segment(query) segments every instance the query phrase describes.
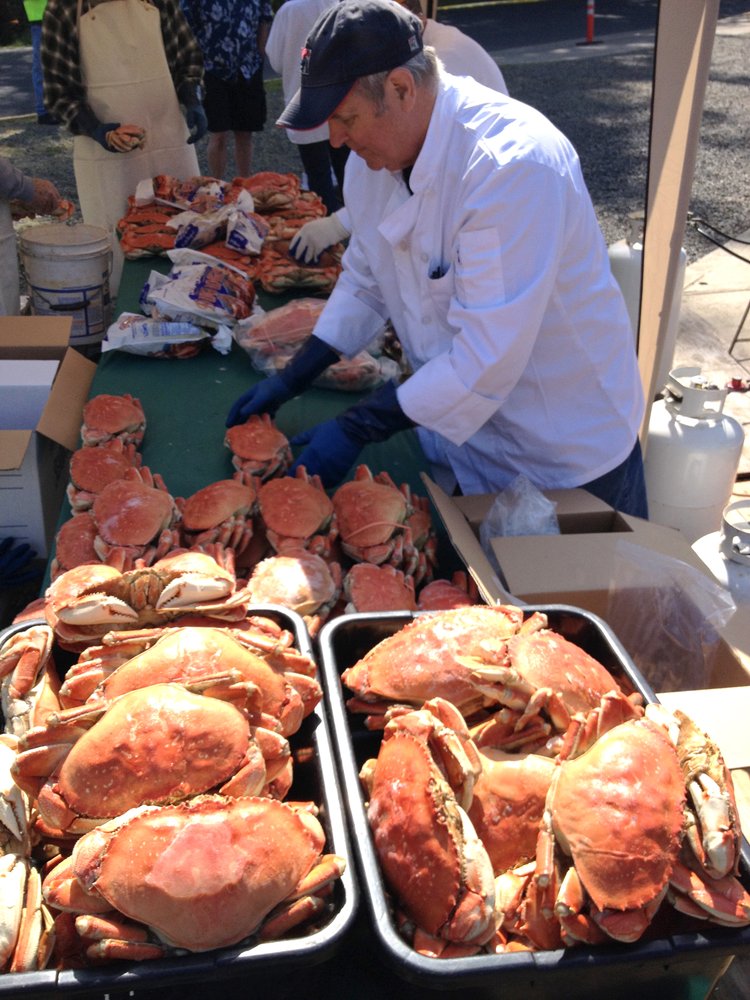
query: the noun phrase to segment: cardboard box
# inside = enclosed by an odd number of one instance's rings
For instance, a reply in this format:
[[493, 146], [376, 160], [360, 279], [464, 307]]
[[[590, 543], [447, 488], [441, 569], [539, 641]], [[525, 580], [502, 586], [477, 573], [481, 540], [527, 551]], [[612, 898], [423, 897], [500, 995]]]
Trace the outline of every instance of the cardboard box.
[[35, 427], [46, 403], [59, 363], [53, 360], [3, 360], [0, 370], [0, 417], [2, 428], [8, 430]]
[[5, 429], [2, 416], [5, 401], [0, 399], [0, 537], [12, 537], [20, 543], [26, 541], [43, 559], [48, 557], [68, 481], [70, 455], [80, 444], [81, 415], [96, 368], [95, 364], [73, 349], [63, 347], [63, 354], [40, 416], [33, 426], [21, 429]]
[[0, 316], [0, 360], [61, 360], [69, 344], [72, 331], [72, 317], [39, 316]]
[[645, 614], [655, 606], [654, 583], [646, 563], [649, 551], [687, 564], [719, 586], [708, 569], [679, 531], [617, 512], [582, 489], [544, 492], [557, 506], [560, 535], [506, 536], [491, 539], [491, 547], [498, 566], [494, 566], [479, 543], [479, 529], [494, 500], [494, 494], [450, 498], [424, 474], [424, 483], [455, 547], [487, 603], [504, 602], [539, 605], [566, 604], [592, 612], [609, 623], [655, 690], [718, 688], [747, 685], [750, 681], [750, 658], [721, 638], [703, 662], [703, 649], [697, 650], [702, 659], [697, 669], [685, 670], [685, 684], [665, 670], [649, 676], [648, 666], [637, 657], [610, 612], [610, 588], [622, 553], [617, 543], [625, 541], [644, 548], [643, 573], [623, 598]]

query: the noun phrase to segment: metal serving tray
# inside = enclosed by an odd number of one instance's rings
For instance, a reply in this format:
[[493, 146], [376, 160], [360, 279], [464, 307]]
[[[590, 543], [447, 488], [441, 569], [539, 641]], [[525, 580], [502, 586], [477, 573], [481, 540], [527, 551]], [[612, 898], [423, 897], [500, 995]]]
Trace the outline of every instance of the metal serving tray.
[[[735, 956], [750, 952], [750, 928], [736, 930], [685, 922], [685, 932], [674, 933], [674, 922], [661, 938], [655, 921], [649, 939], [635, 944], [476, 956], [452, 959], [434, 959], [418, 955], [397, 932], [388, 893], [384, 886], [367, 819], [359, 772], [364, 761], [377, 755], [381, 734], [366, 730], [361, 717], [348, 712], [339, 675], [379, 642], [421, 614], [391, 612], [379, 614], [352, 614], [326, 623], [318, 637], [327, 703], [341, 774], [341, 785], [360, 871], [360, 883], [383, 958], [399, 978], [413, 987], [456, 992], [476, 1000], [495, 997], [510, 1000], [606, 997], [610, 1000], [681, 998], [695, 1000], [708, 996]], [[657, 698], [606, 623], [588, 611], [563, 605], [523, 607], [526, 614], [542, 610], [548, 617], [550, 627], [597, 658], [626, 689], [636, 689], [649, 701]], [[750, 889], [750, 852], [743, 841], [741, 880]]]
[[[284, 978], [302, 968], [323, 962], [334, 954], [355, 917], [359, 897], [342, 800], [339, 791], [333, 748], [323, 701], [290, 739], [294, 760], [294, 782], [288, 800], [315, 801], [320, 807], [320, 820], [327, 835], [327, 850], [347, 859], [347, 869], [335, 885], [327, 916], [311, 930], [273, 942], [240, 945], [203, 953], [189, 953], [156, 961], [112, 963], [88, 969], [0, 974], [0, 997], [56, 997], [66, 993], [82, 997], [144, 996], [144, 991], [163, 997], [165, 987], [175, 987], [175, 995], [187, 996], [183, 989], [189, 984], [215, 984], [215, 990], [203, 985], [194, 995], [228, 997], [233, 981], [242, 979], [245, 992], [275, 984], [283, 987]], [[250, 613], [266, 616], [294, 634], [296, 647], [302, 652], [313, 656], [310, 638], [301, 616], [277, 605], [255, 605]], [[29, 621], [0, 631], [0, 647], [14, 634], [41, 622]], [[63, 675], [76, 656], [56, 650], [56, 662]]]

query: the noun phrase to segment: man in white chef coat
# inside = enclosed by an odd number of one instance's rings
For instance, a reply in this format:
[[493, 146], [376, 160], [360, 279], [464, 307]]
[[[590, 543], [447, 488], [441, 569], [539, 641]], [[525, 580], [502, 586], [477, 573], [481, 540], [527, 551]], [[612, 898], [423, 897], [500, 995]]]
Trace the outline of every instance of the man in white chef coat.
[[271, 412], [302, 390], [330, 363], [361, 350], [390, 318], [413, 372], [398, 385], [391, 381], [337, 417], [312, 428], [292, 442], [304, 446], [296, 461], [332, 486], [348, 473], [363, 446], [414, 426], [438, 483], [470, 493], [499, 491], [522, 473], [540, 489], [584, 487], [625, 513], [646, 516], [646, 497], [638, 435], [645, 404], [626, 306], [610, 270], [606, 248], [574, 149], [561, 133], [537, 111], [470, 80], [443, 73], [432, 50], [423, 48], [419, 19], [388, 0], [344, 0], [319, 17], [302, 52], [302, 86], [279, 120], [280, 125], [304, 129], [328, 121], [332, 143], [350, 145], [344, 195], [353, 224], [341, 274], [307, 345], [282, 372], [256, 385], [235, 402], [226, 421], [231, 426], [258, 412]]
[[[469, 76], [486, 86], [503, 94], [508, 93], [504, 77], [497, 63], [476, 41], [453, 26], [435, 21], [424, 14], [420, 0], [394, 0], [416, 15], [421, 23], [423, 45], [434, 47], [444, 69], [449, 73], [458, 76]], [[347, 240], [351, 231], [351, 224], [346, 207], [341, 207], [326, 218], [312, 220], [301, 227], [290, 244], [290, 253], [298, 260], [304, 263], [315, 263], [326, 249], [339, 242]], [[299, 71], [297, 58], [296, 77], [299, 83]], [[308, 132], [296, 132], [295, 135], [304, 136]], [[321, 0], [329, 5], [331, 0]]]

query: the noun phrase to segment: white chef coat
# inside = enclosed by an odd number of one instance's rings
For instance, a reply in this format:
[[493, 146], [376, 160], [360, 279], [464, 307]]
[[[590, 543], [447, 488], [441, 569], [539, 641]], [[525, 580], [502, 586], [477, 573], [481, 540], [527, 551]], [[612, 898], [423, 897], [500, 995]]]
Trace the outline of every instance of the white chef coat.
[[458, 76], [470, 76], [485, 86], [504, 94], [509, 93], [502, 73], [496, 62], [481, 45], [456, 27], [427, 18], [422, 34], [423, 43], [435, 49], [447, 73]]
[[[281, 74], [284, 103], [288, 104], [295, 95], [300, 86], [301, 51], [314, 24], [322, 13], [339, 0], [285, 0], [275, 14], [266, 45], [266, 55], [273, 70]], [[285, 129], [289, 140], [297, 145], [329, 140], [328, 124], [324, 124], [313, 129], [307, 130]]]
[[624, 300], [611, 274], [606, 247], [575, 152], [565, 137], [535, 109], [486, 89], [468, 78], [444, 75], [426, 137], [410, 176], [411, 196], [401, 174], [372, 170], [353, 152], [347, 164], [344, 193], [354, 228], [340, 277], [315, 328], [316, 335], [348, 357], [365, 347], [389, 316], [414, 371], [397, 391], [404, 412], [420, 426], [420, 440], [442, 485], [449, 486], [448, 469], [465, 493], [501, 490], [521, 472], [540, 488], [574, 488], [618, 467], [633, 449], [645, 408], [632, 333]]

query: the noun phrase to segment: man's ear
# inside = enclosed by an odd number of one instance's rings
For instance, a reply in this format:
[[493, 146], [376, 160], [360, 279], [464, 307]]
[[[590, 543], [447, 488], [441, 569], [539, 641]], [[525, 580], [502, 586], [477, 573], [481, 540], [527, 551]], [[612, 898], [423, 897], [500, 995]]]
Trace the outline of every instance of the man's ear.
[[416, 85], [412, 74], [406, 69], [402, 67], [397, 67], [390, 73], [386, 82], [388, 86], [392, 87], [397, 99], [404, 104], [404, 108], [407, 109], [413, 105], [416, 93]]

